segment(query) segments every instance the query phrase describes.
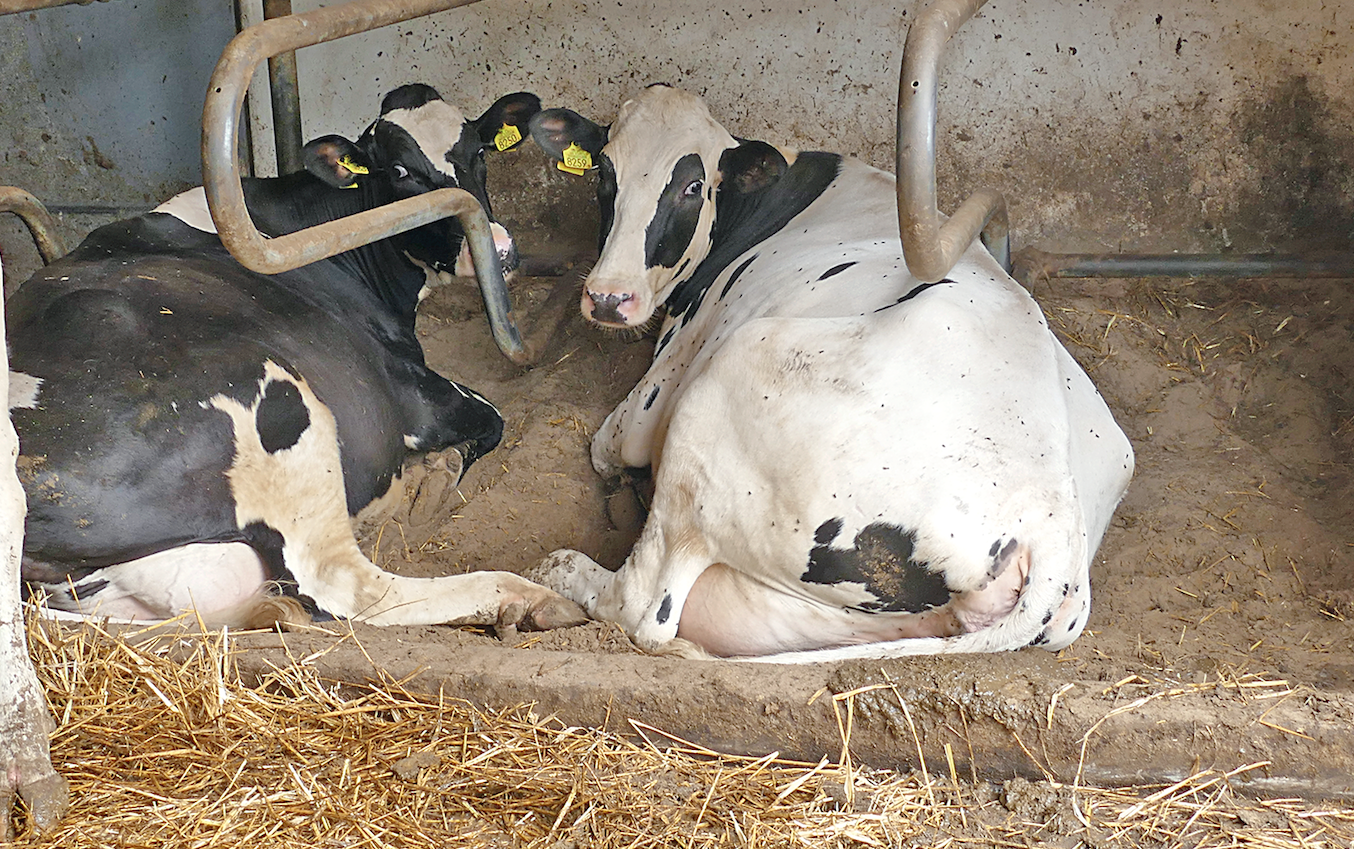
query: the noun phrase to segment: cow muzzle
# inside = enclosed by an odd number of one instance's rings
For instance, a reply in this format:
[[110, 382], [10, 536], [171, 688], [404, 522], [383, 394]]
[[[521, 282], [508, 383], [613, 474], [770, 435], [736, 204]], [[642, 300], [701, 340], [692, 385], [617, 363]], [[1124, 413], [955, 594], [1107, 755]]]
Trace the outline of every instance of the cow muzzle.
[[[497, 253], [505, 276], [516, 270], [520, 264], [520, 256], [514, 240], [505, 228], [496, 222], [491, 222], [490, 227]], [[467, 277], [476, 276], [468, 242], [464, 241], [453, 272], [456, 276]]]
[[611, 327], [632, 327], [639, 322], [640, 300], [635, 292], [599, 292], [585, 287], [581, 300], [581, 310], [584, 316], [595, 323]]

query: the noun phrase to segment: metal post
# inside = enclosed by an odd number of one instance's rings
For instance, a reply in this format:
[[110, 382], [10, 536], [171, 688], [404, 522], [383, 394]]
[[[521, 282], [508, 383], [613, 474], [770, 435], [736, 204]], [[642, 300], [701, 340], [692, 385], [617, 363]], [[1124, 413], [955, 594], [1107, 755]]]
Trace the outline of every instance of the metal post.
[[[289, 51], [268, 59], [269, 79], [278, 174], [289, 174], [302, 170], [304, 166], [302, 155], [303, 145], [297, 64], [295, 51]], [[292, 15], [292, 0], [263, 0], [263, 13], [265, 20]]]

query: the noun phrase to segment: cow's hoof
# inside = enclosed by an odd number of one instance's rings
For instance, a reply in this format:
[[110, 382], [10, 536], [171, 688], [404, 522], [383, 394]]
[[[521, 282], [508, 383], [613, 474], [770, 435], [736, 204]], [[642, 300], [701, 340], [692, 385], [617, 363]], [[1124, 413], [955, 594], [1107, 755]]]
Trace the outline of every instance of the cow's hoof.
[[0, 841], [11, 841], [14, 836], [10, 819], [15, 791], [27, 804], [33, 830], [39, 833], [47, 831], [56, 826], [69, 807], [69, 790], [67, 782], [62, 776], [48, 770], [46, 775], [38, 779], [25, 783], [20, 779], [17, 787], [5, 786], [5, 781], [0, 781]]
[[437, 464], [427, 470], [415, 491], [409, 511], [409, 523], [412, 528], [419, 529], [429, 526], [443, 518], [456, 498], [457, 475], [443, 465]]

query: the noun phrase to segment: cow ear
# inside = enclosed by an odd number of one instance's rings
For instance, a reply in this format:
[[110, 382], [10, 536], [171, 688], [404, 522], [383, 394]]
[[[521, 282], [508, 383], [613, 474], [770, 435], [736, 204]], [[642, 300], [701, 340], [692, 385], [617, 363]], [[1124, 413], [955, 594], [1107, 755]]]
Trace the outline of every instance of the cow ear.
[[306, 170], [326, 183], [337, 188], [356, 188], [358, 176], [368, 174], [372, 166], [368, 157], [356, 144], [341, 136], [329, 135], [310, 141], [302, 151]]
[[774, 146], [760, 141], [742, 141], [738, 146], [727, 150], [721, 156], [719, 168], [722, 175], [721, 191], [732, 190], [741, 194], [750, 194], [762, 191], [777, 183], [788, 168], [787, 160]]
[[530, 132], [533, 139], [556, 163], [564, 161], [564, 152], [572, 144], [596, 158], [607, 143], [609, 128], [597, 124], [570, 110], [557, 108], [542, 111], [530, 120]]
[[525, 136], [529, 120], [541, 110], [540, 100], [536, 95], [526, 92], [518, 92], [504, 96], [497, 101], [481, 116], [472, 123], [482, 144], [493, 147], [498, 150], [507, 150], [519, 144]]

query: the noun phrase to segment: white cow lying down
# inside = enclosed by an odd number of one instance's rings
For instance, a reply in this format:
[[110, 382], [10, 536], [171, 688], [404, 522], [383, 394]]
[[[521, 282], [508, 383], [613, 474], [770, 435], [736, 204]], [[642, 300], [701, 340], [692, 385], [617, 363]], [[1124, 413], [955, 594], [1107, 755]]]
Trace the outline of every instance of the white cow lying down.
[[604, 128], [568, 110], [547, 110], [531, 120], [533, 138], [556, 159], [585, 150], [598, 168], [602, 255], [583, 285], [582, 312], [603, 326], [638, 327], [666, 308], [652, 366], [592, 441], [593, 464], [604, 475], [650, 466], [656, 487], [648, 522], [625, 564], [614, 574], [577, 551], [556, 551], [530, 576], [578, 602], [594, 617], [618, 622], [644, 650], [796, 662], [1069, 645], [1081, 632], [1089, 614], [1089, 565], [1133, 471], [1133, 450], [1093, 385], [1055, 337], [1036, 303], [977, 242], [939, 284], [922, 284], [908, 273], [901, 254], [893, 176], [852, 159], [736, 139], [713, 120], [701, 99], [666, 86], [652, 86], [622, 106], [614, 124]]

